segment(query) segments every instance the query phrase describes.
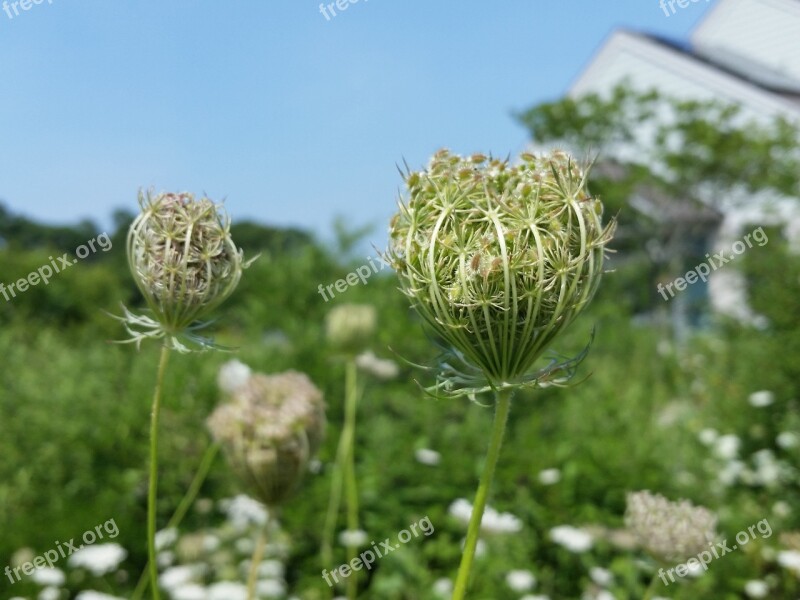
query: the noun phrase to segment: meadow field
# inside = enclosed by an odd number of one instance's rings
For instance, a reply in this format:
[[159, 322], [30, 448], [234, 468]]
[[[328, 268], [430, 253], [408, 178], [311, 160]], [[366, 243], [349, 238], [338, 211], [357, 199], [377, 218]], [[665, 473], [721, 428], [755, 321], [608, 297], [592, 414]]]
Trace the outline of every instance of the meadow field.
[[[431, 375], [404, 362], [432, 365], [437, 350], [387, 267], [325, 302], [317, 287], [342, 279], [368, 261], [360, 254], [323, 246], [304, 233], [241, 223], [231, 229], [249, 257], [261, 253], [219, 314], [215, 339], [237, 351], [174, 355], [164, 384], [158, 507], [160, 577], [165, 598], [239, 598], [227, 585], [243, 581], [259, 523], [271, 522], [259, 582], [260, 597], [312, 600], [345, 594], [341, 584], [329, 588], [322, 573], [350, 560], [343, 544], [333, 546], [333, 564], [321, 565], [319, 551], [335, 455], [343, 420], [345, 366], [326, 341], [325, 320], [331, 308], [348, 303], [373, 305], [378, 314], [375, 334], [363, 348], [375, 354], [360, 361], [354, 453], [364, 550], [387, 541], [394, 549], [357, 574], [359, 597], [381, 600], [449, 598], [492, 420], [491, 401], [431, 398], [421, 388], [434, 382]], [[766, 228], [770, 243], [750, 250], [733, 266], [748, 277], [751, 307], [769, 320], [760, 330], [720, 318], [680, 339], [674, 337], [667, 304], [648, 285], [647, 266], [616, 254], [590, 308], [559, 338], [554, 350], [572, 357], [595, 335], [591, 348], [570, 385], [519, 392], [515, 397], [474, 562], [471, 599], [642, 598], [659, 567], [625, 527], [626, 494], [643, 489], [708, 507], [718, 518], [718, 533], [730, 549], [701, 568], [654, 586], [652, 597], [680, 599], [795, 598], [799, 593], [800, 524], [798, 517], [800, 322], [797, 318], [800, 264], [777, 228]], [[121, 345], [123, 327], [107, 315], [142, 302], [126, 266], [124, 236], [132, 215], [119, 214], [117, 231], [108, 232], [111, 246], [0, 305], [0, 422], [0, 568], [10, 566], [0, 581], [3, 599], [130, 598], [145, 567], [148, 425], [159, 344]], [[324, 394], [328, 424], [325, 441], [299, 489], [277, 515], [267, 516], [213, 447], [206, 421], [219, 402], [218, 370], [233, 358], [267, 375], [291, 369], [306, 373]], [[100, 233], [87, 224], [53, 229], [8, 214], [0, 262], [3, 282], [15, 281]], [[166, 527], [205, 461], [209, 469], [178, 527]], [[50, 556], [52, 566], [29, 575], [12, 569], [39, 556]], [[64, 543], [83, 540], [93, 542], [75, 553]]]

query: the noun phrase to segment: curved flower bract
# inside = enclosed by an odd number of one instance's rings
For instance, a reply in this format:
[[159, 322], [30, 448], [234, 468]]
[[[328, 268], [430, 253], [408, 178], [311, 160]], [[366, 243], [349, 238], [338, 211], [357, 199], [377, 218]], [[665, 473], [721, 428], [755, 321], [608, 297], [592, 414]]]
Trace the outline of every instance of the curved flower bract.
[[409, 199], [391, 221], [389, 259], [398, 274], [404, 291], [417, 311], [446, 344], [436, 390], [459, 395], [530, 384], [557, 383], [574, 368], [574, 361], [555, 363], [533, 374], [531, 370], [552, 341], [587, 305], [597, 289], [603, 269], [605, 247], [613, 234], [615, 221], [602, 225], [603, 204], [588, 193], [586, 185], [588, 170], [581, 168], [568, 154], [558, 151], [540, 157], [524, 152], [518, 165], [477, 154], [466, 158], [441, 150], [434, 156], [426, 170], [405, 175]]

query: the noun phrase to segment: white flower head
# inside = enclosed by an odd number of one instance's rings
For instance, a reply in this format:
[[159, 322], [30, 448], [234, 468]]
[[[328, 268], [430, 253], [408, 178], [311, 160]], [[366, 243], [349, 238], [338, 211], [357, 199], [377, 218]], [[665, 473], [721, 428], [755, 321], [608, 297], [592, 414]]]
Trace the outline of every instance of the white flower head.
[[339, 541], [343, 546], [356, 548], [361, 547], [366, 544], [368, 540], [368, 536], [366, 532], [362, 530], [343, 530], [339, 536]]
[[201, 585], [194, 583], [190, 583], [178, 587], [171, 591], [171, 596], [172, 600], [206, 600], [206, 589]]
[[739, 437], [734, 434], [725, 434], [727, 435], [720, 436], [714, 443], [713, 449], [716, 456], [724, 460], [732, 460], [737, 457], [741, 444]]
[[92, 545], [81, 548], [71, 554], [68, 559], [69, 566], [73, 568], [83, 568], [89, 571], [95, 576], [99, 577], [116, 570], [127, 555], [127, 551], [121, 546], [115, 543], [109, 543], [105, 544]]
[[433, 585], [433, 590], [436, 595], [442, 598], [449, 599], [452, 593], [453, 589], [453, 584], [451, 580], [447, 578], [440, 578], [435, 581]]
[[561, 478], [561, 474], [559, 469], [555, 468], [549, 468], [539, 472], [538, 477], [539, 482], [543, 485], [551, 485], [555, 484], [559, 482]]
[[776, 444], [780, 447], [784, 449], [790, 449], [796, 447], [800, 441], [800, 439], [796, 433], [789, 431], [785, 431], [778, 434], [776, 438]]
[[286, 584], [282, 581], [278, 579], [270, 579], [259, 580], [257, 583], [257, 596], [267, 598], [284, 598], [286, 593]]
[[207, 589], [207, 600], [247, 600], [248, 593], [245, 585], [238, 583], [226, 581], [214, 583]]
[[638, 543], [654, 557], [669, 562], [685, 561], [708, 547], [708, 543], [716, 539], [716, 515], [703, 506], [696, 506], [687, 500], [672, 502], [658, 494], [653, 494], [646, 490], [628, 494], [625, 521], [626, 525], [637, 539]]
[[57, 568], [49, 567], [45, 567], [41, 568], [37, 568], [31, 576], [31, 580], [35, 583], [41, 586], [52, 586], [59, 587], [63, 585], [65, 581], [65, 575], [63, 571]]
[[155, 544], [156, 550], [162, 550], [175, 544], [178, 538], [178, 530], [175, 528], [166, 528], [155, 533]]
[[218, 373], [217, 382], [220, 391], [225, 394], [230, 394], [240, 387], [246, 384], [252, 373], [251, 368], [237, 359], [232, 359], [222, 365]]
[[126, 599], [114, 596], [92, 590], [85, 590], [78, 593], [75, 600], [124, 600]]
[[518, 593], [529, 591], [536, 585], [536, 578], [529, 570], [511, 570], [506, 575], [506, 582], [510, 589]]
[[590, 577], [594, 583], [601, 587], [607, 587], [613, 583], [613, 574], [609, 570], [596, 566], [590, 568], [589, 573]]
[[448, 510], [449, 514], [465, 524], [468, 524], [472, 513], [472, 505], [467, 499], [460, 498], [452, 502]]
[[282, 579], [286, 571], [284, 565], [281, 561], [274, 559], [268, 559], [260, 562], [258, 569], [258, 576], [267, 579]]
[[759, 408], [765, 407], [774, 403], [774, 395], [771, 391], [761, 390], [760, 391], [754, 392], [749, 395], [748, 400], [749, 404], [754, 407]]
[[415, 451], [415, 458], [420, 463], [427, 466], [437, 466], [441, 460], [441, 454], [432, 449], [422, 448]]
[[268, 512], [265, 506], [256, 500], [244, 494], [240, 494], [233, 498], [221, 501], [221, 507], [230, 522], [238, 529], [243, 530], [248, 528], [252, 525], [265, 525], [268, 519]]
[[800, 551], [794, 550], [784, 550], [777, 553], [777, 561], [780, 566], [795, 572], [795, 574], [800, 576]]
[[400, 371], [399, 366], [392, 360], [379, 358], [371, 351], [366, 351], [356, 357], [356, 366], [362, 371], [375, 377], [380, 380], [385, 381], [394, 379], [399, 375]]
[[715, 443], [719, 436], [718, 432], [712, 428], [704, 428], [698, 433], [698, 438], [703, 445], [710, 446]]
[[168, 568], [160, 575], [158, 580], [161, 587], [170, 592], [173, 592], [178, 589], [191, 583], [197, 583], [196, 579], [201, 578], [205, 571], [205, 567], [200, 564], [192, 564], [188, 565], [182, 565]]
[[44, 588], [37, 597], [37, 600], [58, 600], [61, 596], [60, 590], [56, 587], [49, 586]]
[[750, 580], [745, 583], [744, 590], [746, 595], [750, 598], [758, 599], [767, 597], [769, 592], [769, 586], [764, 580]]
[[568, 525], [562, 525], [550, 529], [550, 536], [553, 542], [560, 545], [573, 553], [582, 553], [591, 549], [593, 545], [593, 538], [587, 531]]

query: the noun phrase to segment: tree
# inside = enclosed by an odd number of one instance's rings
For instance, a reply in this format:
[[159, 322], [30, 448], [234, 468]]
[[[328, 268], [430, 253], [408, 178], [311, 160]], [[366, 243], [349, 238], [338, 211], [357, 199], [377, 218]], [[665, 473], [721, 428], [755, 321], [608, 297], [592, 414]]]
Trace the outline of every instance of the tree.
[[[621, 252], [616, 266], [623, 271], [626, 265], [637, 270], [625, 283], [648, 278], [649, 288], [643, 291], [640, 284], [619, 289], [633, 311], [645, 310], [662, 301], [656, 293], [657, 281], [671, 281], [702, 261], [725, 211], [757, 197], [775, 196], [800, 197], [800, 157], [797, 150], [800, 133], [796, 125], [781, 117], [759, 123], [746, 118], [741, 107], [716, 101], [678, 100], [653, 91], [640, 92], [623, 82], [606, 95], [592, 94], [540, 104], [515, 115], [537, 144], [562, 145], [573, 151], [588, 151], [597, 156], [590, 186], [619, 217], [619, 227], [614, 246]], [[680, 303], [672, 303], [673, 312]]]

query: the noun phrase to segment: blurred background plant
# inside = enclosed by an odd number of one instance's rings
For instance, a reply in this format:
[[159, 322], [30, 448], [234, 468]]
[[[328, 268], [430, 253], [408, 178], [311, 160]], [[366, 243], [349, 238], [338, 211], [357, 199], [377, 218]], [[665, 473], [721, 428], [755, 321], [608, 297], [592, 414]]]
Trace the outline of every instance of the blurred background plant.
[[[767, 320], [758, 328], [711, 311], [706, 294], [699, 293], [690, 326], [674, 327], [671, 305], [656, 294], [656, 281], [694, 267], [707, 250], [702, 247], [657, 261], [648, 242], [669, 230], [631, 205], [633, 181], [611, 177], [599, 162], [589, 186], [619, 218], [612, 277], [606, 277], [591, 307], [562, 335], [561, 352], [578, 353], [593, 325], [597, 330], [590, 361], [577, 374], [590, 380], [570, 390], [550, 389], [518, 395], [491, 499], [497, 518], [484, 526], [475, 565], [474, 599], [641, 598], [651, 576], [623, 523], [627, 492], [644, 489], [706, 506], [718, 516], [718, 533], [727, 538], [766, 517], [776, 533], [712, 563], [707, 573], [654, 592], [678, 600], [715, 600], [725, 597], [794, 598], [800, 593], [800, 435], [800, 319], [800, 259], [783, 225], [764, 225], [770, 243], [750, 250], [725, 267], [745, 278], [749, 307]], [[14, 584], [0, 578], [0, 597], [37, 598], [47, 586], [62, 600], [89, 589], [127, 599], [147, 559], [142, 530], [146, 509], [148, 403], [158, 349], [145, 346], [137, 355], [107, 342], [118, 337], [117, 325], [101, 312], [136, 300], [136, 288], [125, 273], [124, 234], [132, 215], [117, 213], [113, 251], [97, 254], [10, 302], [0, 299], [0, 423], [0, 565], [11, 565], [114, 517], [126, 556], [113, 571], [98, 577], [59, 563], [65, 575], [41, 584], [28, 577]], [[395, 353], [419, 364], [430, 364], [436, 353], [387, 270], [346, 291], [341, 301], [373, 305], [378, 314], [373, 352], [361, 364], [399, 370], [398, 378], [367, 377], [356, 436], [361, 528], [378, 543], [428, 514], [436, 533], [405, 545], [360, 574], [364, 597], [377, 600], [429, 600], [445, 598], [458, 563], [465, 530], [460, 500], [471, 498], [491, 420], [487, 411], [473, 404], [425, 399], [409, 367], [381, 364]], [[286, 543], [265, 570], [264, 580], [278, 580], [263, 597], [321, 599], [329, 594], [319, 570], [319, 544], [344, 405], [344, 364], [332, 362], [324, 344], [324, 319], [332, 304], [321, 301], [316, 286], [344, 277], [360, 264], [301, 232], [239, 222], [231, 233], [247, 257], [263, 252], [229, 300], [217, 340], [240, 349], [237, 357], [257, 371], [302, 370], [322, 389], [328, 405], [329, 435], [305, 482], [302, 499], [286, 504], [279, 524]], [[216, 374], [227, 355], [175, 355], [164, 391], [159, 523], [166, 523], [186, 491], [208, 447], [203, 423], [217, 402]], [[722, 138], [712, 135], [723, 128], [715, 111], [688, 107], [686, 116], [713, 164], [677, 161], [685, 177], [746, 176], [753, 185], [780, 185], [797, 202], [796, 162], [773, 169], [764, 157], [782, 155], [783, 139], [744, 126]], [[100, 233], [92, 223], [55, 227], [29, 221], [4, 209], [0, 218], [0, 281], [11, 282]], [[218, 509], [220, 500], [238, 495], [239, 485], [222, 460], [216, 460], [176, 538], [216, 534], [234, 570], [249, 553], [235, 553], [236, 538], [222, 535], [229, 517]], [[547, 106], [551, 133], [534, 127], [537, 143], [553, 142], [583, 122]], [[213, 565], [210, 548], [171, 563]], [[229, 572], [222, 568], [196, 576], [206, 588]], [[347, 560], [345, 547], [334, 546], [333, 568]], [[635, 181], [659, 181], [658, 173], [642, 172]], [[575, 145], [592, 138], [577, 130]]]

